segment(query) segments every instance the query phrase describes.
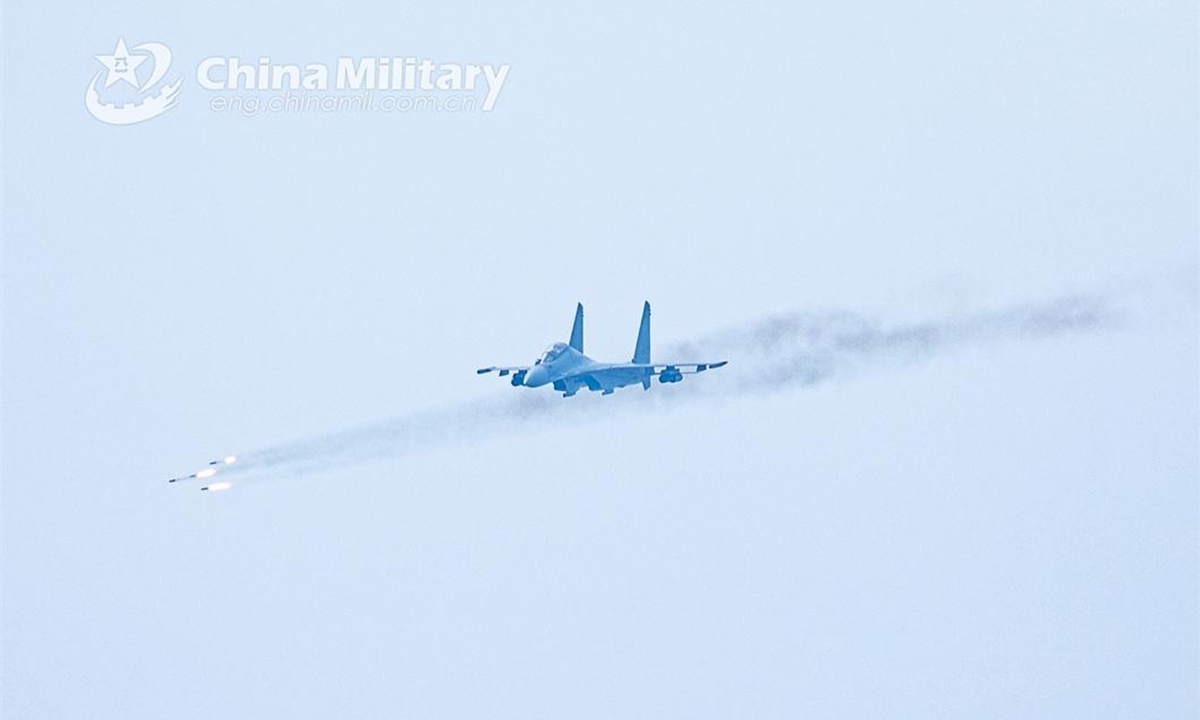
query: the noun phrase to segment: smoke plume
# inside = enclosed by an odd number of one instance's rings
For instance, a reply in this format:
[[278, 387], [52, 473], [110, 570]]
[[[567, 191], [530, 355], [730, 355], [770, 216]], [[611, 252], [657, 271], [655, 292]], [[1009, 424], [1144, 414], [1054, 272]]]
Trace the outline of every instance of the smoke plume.
[[990, 312], [949, 316], [912, 323], [892, 324], [854, 312], [797, 313], [768, 317], [656, 352], [655, 360], [730, 360], [729, 366], [688, 377], [687, 381], [642, 392], [640, 387], [626, 388], [611, 396], [563, 398], [548, 388], [536, 390], [498, 386], [489, 398], [405, 415], [356, 429], [325, 434], [239, 455], [236, 464], [218, 469], [222, 480], [246, 481], [268, 476], [298, 476], [332, 466], [344, 466], [398, 458], [430, 448], [500, 436], [550, 423], [583, 423], [623, 413], [652, 411], [733, 396], [789, 392], [869, 371], [901, 367], [967, 346], [1006, 341], [1035, 341], [1066, 335], [1092, 332], [1113, 325], [1114, 318], [1103, 298], [1076, 295], [1037, 305], [1018, 306]]

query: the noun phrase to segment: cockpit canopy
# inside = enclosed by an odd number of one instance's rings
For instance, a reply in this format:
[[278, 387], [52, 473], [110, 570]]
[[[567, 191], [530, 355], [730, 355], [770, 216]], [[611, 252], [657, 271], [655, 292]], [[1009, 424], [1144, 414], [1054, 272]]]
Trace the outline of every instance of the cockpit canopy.
[[554, 360], [561, 356], [568, 346], [563, 343], [554, 343], [545, 350], [535, 364], [543, 364]]

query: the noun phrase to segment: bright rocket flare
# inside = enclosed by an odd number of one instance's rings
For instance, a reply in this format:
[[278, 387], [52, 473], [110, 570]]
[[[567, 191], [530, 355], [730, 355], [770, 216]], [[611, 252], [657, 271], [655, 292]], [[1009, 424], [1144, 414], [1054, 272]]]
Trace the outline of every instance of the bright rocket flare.
[[[184, 480], [193, 479], [205, 479], [215, 475], [220, 471], [214, 467], [207, 467], [189, 475], [170, 479], [168, 482], [172, 483]], [[231, 464], [237, 460], [234, 456], [229, 456], [222, 461], [213, 461], [210, 465], [216, 464], [218, 462], [224, 462], [227, 464]]]

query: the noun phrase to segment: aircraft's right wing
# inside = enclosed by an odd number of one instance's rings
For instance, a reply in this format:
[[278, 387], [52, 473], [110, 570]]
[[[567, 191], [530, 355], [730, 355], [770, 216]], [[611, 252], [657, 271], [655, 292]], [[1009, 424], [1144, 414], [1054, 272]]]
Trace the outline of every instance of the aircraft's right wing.
[[516, 373], [522, 373], [528, 371], [531, 366], [508, 366], [504, 367], [494, 366], [482, 368], [476, 370], [477, 374], [484, 374], [497, 371], [500, 377], [504, 377]]

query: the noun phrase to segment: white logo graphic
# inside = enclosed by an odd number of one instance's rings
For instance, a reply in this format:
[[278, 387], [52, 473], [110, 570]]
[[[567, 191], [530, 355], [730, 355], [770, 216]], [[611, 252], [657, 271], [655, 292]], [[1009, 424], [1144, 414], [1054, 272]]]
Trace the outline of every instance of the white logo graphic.
[[[109, 97], [109, 102], [101, 101], [98, 84], [105, 70], [98, 71], [89, 85], [85, 96], [87, 109], [94, 117], [103, 122], [116, 125], [126, 125], [141, 122], [162, 114], [176, 105], [183, 76], [161, 86], [157, 93], [147, 95], [166, 75], [171, 61], [171, 52], [165, 45], [155, 42], [146, 42], [134, 46], [131, 53], [122, 37], [111, 54], [94, 56], [108, 71], [102, 88]], [[149, 78], [139, 86], [138, 69], [148, 59], [152, 60]], [[133, 90], [120, 86], [121, 81], [129, 85]]]

